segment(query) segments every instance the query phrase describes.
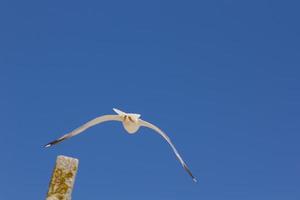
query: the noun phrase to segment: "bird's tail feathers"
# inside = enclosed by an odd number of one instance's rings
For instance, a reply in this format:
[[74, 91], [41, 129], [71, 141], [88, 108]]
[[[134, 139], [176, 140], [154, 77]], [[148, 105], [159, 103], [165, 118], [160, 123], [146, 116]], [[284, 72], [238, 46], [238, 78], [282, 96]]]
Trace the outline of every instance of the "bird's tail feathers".
[[118, 109], [114, 108], [113, 107], [113, 111], [120, 115], [125, 115], [126, 113]]

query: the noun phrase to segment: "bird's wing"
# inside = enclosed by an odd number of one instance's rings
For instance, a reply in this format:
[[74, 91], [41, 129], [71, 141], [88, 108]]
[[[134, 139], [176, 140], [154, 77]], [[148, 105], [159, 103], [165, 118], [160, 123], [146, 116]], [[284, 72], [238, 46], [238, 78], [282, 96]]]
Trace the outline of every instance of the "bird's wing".
[[160, 129], [156, 126], [150, 123], [140, 119], [139, 121], [141, 126], [144, 126], [154, 130], [155, 131], [161, 135], [169, 144], [172, 148], [178, 160], [179, 160], [183, 167], [192, 178], [194, 182], [197, 182], [196, 178], [195, 178], [186, 164], [180, 155], [172, 142], [168, 136]]
[[102, 116], [101, 116], [89, 121], [83, 125], [72, 131], [53, 141], [45, 145], [45, 147], [49, 147], [58, 143], [64, 140], [72, 137], [80, 133], [93, 126], [103, 122], [110, 121], [121, 121], [121, 119], [119, 115], [104, 115]]

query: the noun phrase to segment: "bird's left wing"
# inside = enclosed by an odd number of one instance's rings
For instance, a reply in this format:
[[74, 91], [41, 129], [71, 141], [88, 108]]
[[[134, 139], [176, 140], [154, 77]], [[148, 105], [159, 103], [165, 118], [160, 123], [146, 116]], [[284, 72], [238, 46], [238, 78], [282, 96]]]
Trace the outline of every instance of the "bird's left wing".
[[141, 127], [142, 126], [147, 127], [155, 131], [161, 135], [169, 144], [173, 150], [177, 158], [180, 162], [183, 167], [191, 177], [195, 183], [197, 180], [193, 175], [188, 167], [178, 152], [171, 140], [163, 131], [156, 126], [146, 121], [140, 119], [139, 122]]
[[45, 145], [45, 147], [49, 147], [58, 143], [64, 140], [72, 137], [82, 132], [91, 127], [103, 122], [110, 121], [120, 121], [122, 120], [120, 116], [118, 115], [105, 115], [101, 116], [89, 121], [76, 129], [70, 132], [55, 140]]

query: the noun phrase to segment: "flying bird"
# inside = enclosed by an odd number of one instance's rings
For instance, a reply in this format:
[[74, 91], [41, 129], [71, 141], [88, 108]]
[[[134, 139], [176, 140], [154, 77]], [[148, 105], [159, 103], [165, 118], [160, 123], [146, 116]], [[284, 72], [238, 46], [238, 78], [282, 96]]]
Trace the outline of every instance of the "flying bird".
[[137, 132], [140, 127], [145, 127], [149, 128], [153, 130], [162, 136], [168, 143], [171, 147], [182, 166], [191, 177], [195, 183], [196, 182], [197, 182], [196, 178], [195, 178], [186, 164], [180, 155], [172, 142], [165, 132], [164, 133], [161, 129], [154, 125], [148, 122], [141, 119], [140, 118], [141, 114], [130, 113], [126, 113], [120, 110], [113, 108], [113, 110], [118, 114], [116, 115], [105, 115], [101, 116], [89, 121], [76, 129], [51, 142], [45, 145], [45, 147], [49, 147], [61, 142], [67, 139], [77, 135], [89, 128], [103, 122], [110, 121], [118, 121], [122, 122], [123, 126], [125, 129], [129, 134], [133, 134]]

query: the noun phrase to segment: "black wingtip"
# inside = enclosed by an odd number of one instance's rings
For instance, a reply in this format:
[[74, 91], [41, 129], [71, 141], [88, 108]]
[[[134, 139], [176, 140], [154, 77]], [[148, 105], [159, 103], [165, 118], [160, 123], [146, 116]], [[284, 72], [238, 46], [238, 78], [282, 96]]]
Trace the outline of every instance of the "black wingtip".
[[44, 145], [45, 148], [51, 147], [52, 146], [58, 142], [54, 141], [52, 142], [47, 143], [49, 144]]
[[42, 147], [47, 148], [52, 146], [52, 144], [50, 143], [47, 144]]
[[196, 177], [195, 177], [187, 166], [187, 165], [184, 164], [183, 166], [184, 168], [188, 173], [193, 180], [195, 184], [196, 182], [197, 184], [197, 180]]
[[55, 140], [43, 146], [46, 148], [50, 147], [64, 140], [64, 138], [56, 140]]

